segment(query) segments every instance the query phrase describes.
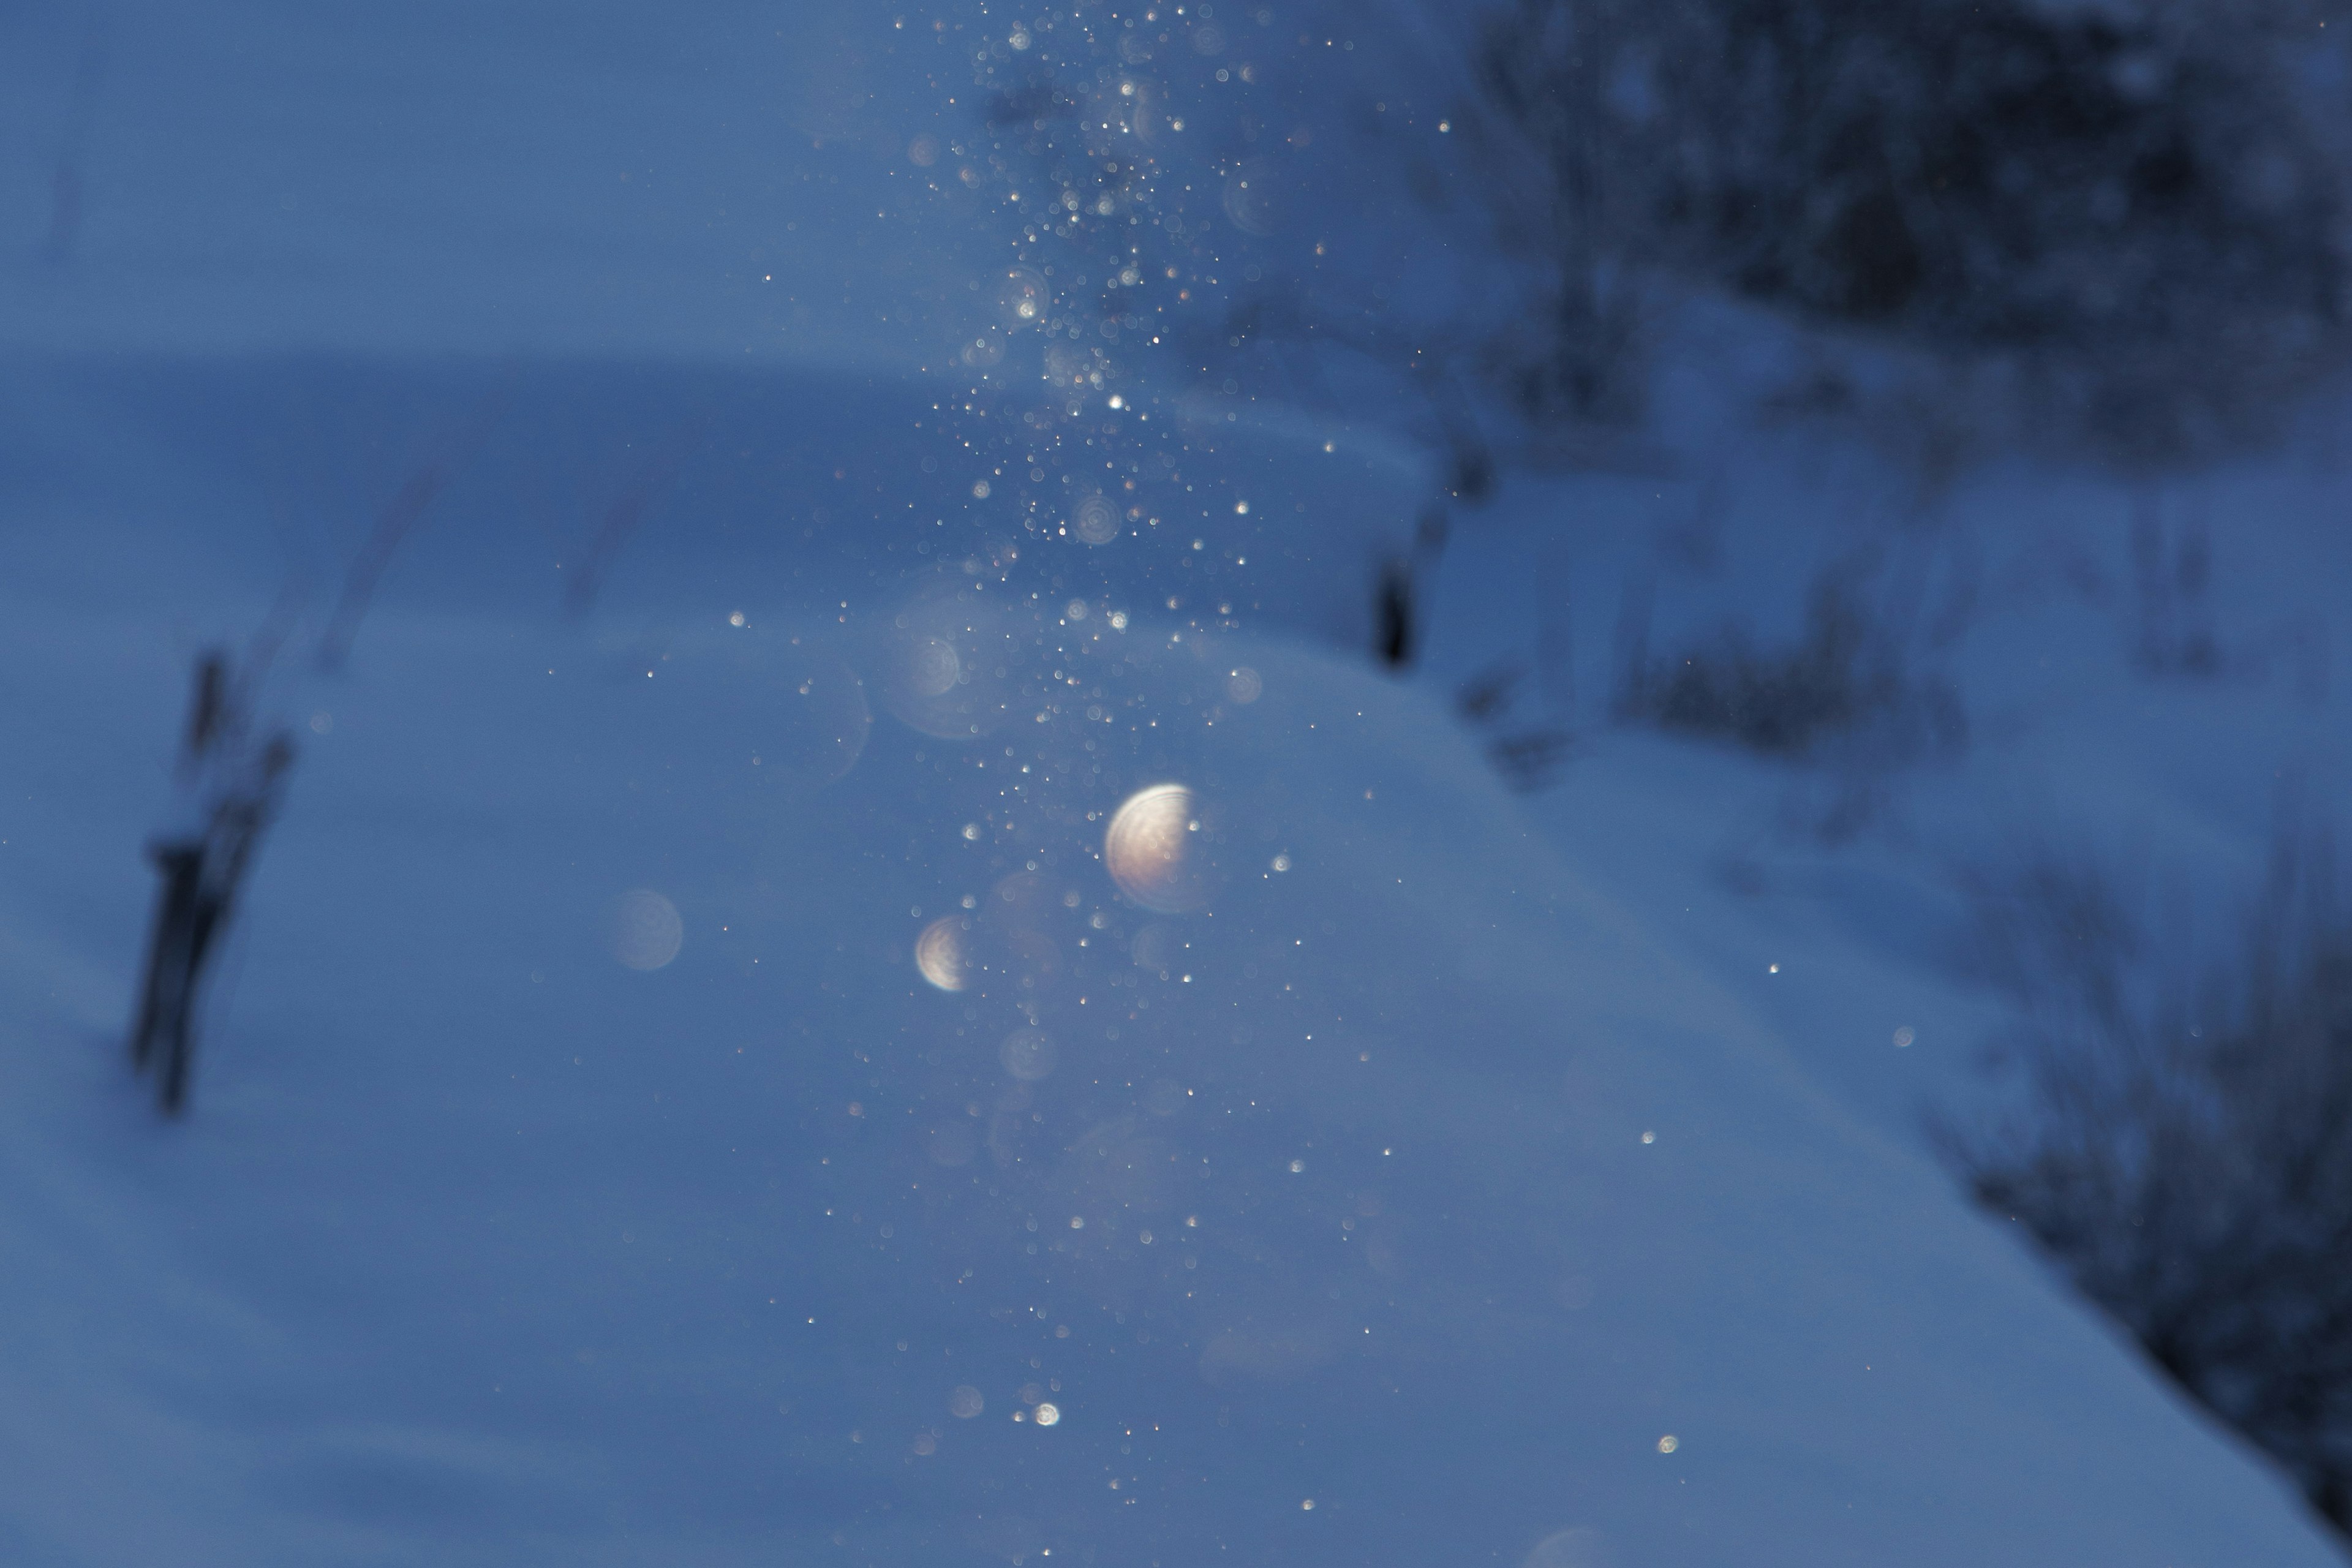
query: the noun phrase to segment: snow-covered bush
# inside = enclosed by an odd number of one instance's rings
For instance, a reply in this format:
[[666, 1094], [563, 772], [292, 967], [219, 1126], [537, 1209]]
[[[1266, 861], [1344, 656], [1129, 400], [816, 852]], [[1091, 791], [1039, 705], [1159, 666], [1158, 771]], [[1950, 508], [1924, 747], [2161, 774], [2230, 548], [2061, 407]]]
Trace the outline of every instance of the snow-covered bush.
[[2272, 890], [2245, 926], [2240, 956], [2192, 994], [2184, 988], [2147, 1004], [2162, 955], [2113, 879], [2094, 865], [2044, 857], [1985, 902], [1979, 954], [1988, 975], [2014, 993], [2027, 1019], [2015, 1044], [2030, 1086], [2022, 1105], [1997, 1127], [1947, 1136], [1972, 1191], [1991, 1212], [2020, 1221], [2085, 1294], [2114, 1316], [2182, 1388], [2278, 1459], [2337, 1529], [2352, 1531], [2352, 922], [2293, 875], [2326, 856], [2283, 853]]
[[1486, 132], [1502, 143], [1493, 164], [1533, 169], [1498, 177], [1507, 237], [1546, 268], [1540, 331], [1515, 333], [1504, 347], [1516, 395], [1529, 412], [1592, 416], [1622, 411], [1641, 381], [1633, 353], [1643, 271], [1672, 273], [1834, 328], [1869, 330], [1941, 357], [2002, 358], [2069, 406], [2071, 426], [2112, 450], [2172, 453], [2186, 437], [2239, 424], [2327, 361], [2343, 326], [2347, 249], [2341, 167], [2291, 80], [2292, 41], [2325, 38], [2305, 0], [2126, 0], [2097, 7], [2030, 0], [1927, 0], [1894, 6], [1867, 0], [1519, 0], [1489, 28], [1483, 55]]

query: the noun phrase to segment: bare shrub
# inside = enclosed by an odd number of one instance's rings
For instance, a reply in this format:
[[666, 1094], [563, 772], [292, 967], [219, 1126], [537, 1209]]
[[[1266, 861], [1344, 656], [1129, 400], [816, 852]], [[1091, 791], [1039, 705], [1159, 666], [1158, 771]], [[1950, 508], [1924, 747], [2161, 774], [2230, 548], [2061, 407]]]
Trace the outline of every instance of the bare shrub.
[[1555, 718], [1525, 719], [1519, 712], [1519, 699], [1530, 671], [1528, 664], [1513, 655], [1481, 668], [1457, 687], [1454, 700], [1457, 712], [1467, 723], [1486, 732], [1486, 754], [1506, 783], [1519, 793], [1535, 793], [1553, 784], [1576, 746], [1575, 731]]
[[2022, 1100], [1989, 1126], [1941, 1132], [1946, 1148], [1980, 1204], [2021, 1222], [2084, 1293], [2111, 1314], [2182, 1389], [2270, 1454], [2296, 1479], [2314, 1509], [2340, 1531], [2352, 1532], [2352, 923], [2333, 904], [2325, 847], [2295, 840], [2282, 848], [2269, 889], [2242, 924], [2233, 956], [2192, 984], [2161, 978], [2187, 972], [2171, 945], [2155, 942], [2129, 900], [2095, 862], [2040, 856], [2000, 889], [1980, 889], [1982, 972], [2015, 995], [2022, 1020], [2011, 1045], [2025, 1072]]
[[1538, 331], [1511, 343], [1522, 405], [1603, 410], [1640, 376], [1612, 363], [1631, 348], [1640, 272], [1658, 268], [1840, 329], [1865, 329], [1952, 357], [2011, 356], [2093, 440], [2139, 454], [2171, 454], [2191, 433], [2244, 424], [2252, 409], [2327, 362], [2343, 328], [2346, 250], [2341, 170], [2325, 137], [2304, 114], [2288, 60], [2319, 34], [2305, 0], [2149, 0], [2091, 8], [2016, 0], [1927, 0], [1895, 6], [1866, 0], [1519, 0], [1491, 26], [1482, 60], [1487, 131], [1542, 174], [1496, 182], [1507, 235], [1538, 261]]
[[2211, 602], [2212, 552], [2209, 531], [2196, 517], [2177, 530], [2169, 549], [2158, 507], [2152, 496], [2144, 496], [2135, 510], [2130, 536], [2136, 593], [2136, 634], [2132, 652], [2134, 666], [2146, 677], [2204, 679], [2222, 672], [2225, 658], [2214, 627]]
[[1956, 752], [1966, 743], [1966, 719], [1957, 693], [1942, 680], [1912, 674], [1900, 643], [1874, 619], [1850, 573], [1831, 573], [1814, 585], [1801, 637], [1781, 648], [1760, 647], [1739, 626], [1726, 626], [1707, 641], [1676, 655], [1654, 659], [1646, 650], [1646, 632], [1633, 631], [1622, 653], [1615, 711], [1620, 721], [1733, 742], [1752, 751], [1785, 758], [1814, 757], [1833, 744], [1885, 763]]

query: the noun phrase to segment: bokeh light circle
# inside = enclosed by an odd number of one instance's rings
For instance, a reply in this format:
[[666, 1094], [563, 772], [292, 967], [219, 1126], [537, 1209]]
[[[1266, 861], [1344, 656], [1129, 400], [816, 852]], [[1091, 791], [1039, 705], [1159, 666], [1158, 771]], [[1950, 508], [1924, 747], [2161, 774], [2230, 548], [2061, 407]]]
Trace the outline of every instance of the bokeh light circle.
[[1025, 1082], [1039, 1081], [1050, 1075], [1057, 1062], [1058, 1051], [1052, 1038], [1042, 1031], [1032, 1029], [1020, 1029], [1008, 1036], [1000, 1048], [1000, 1060], [1006, 1072], [1014, 1079]]
[[624, 966], [642, 972], [652, 972], [669, 965], [681, 951], [684, 932], [682, 918], [672, 900], [648, 889], [636, 889], [623, 895], [613, 907], [609, 926], [609, 946], [614, 955]]
[[1117, 538], [1120, 531], [1117, 507], [1109, 499], [1098, 493], [1083, 498], [1073, 510], [1071, 525], [1073, 532], [1083, 542], [1094, 545], [1108, 543]]
[[915, 946], [915, 963], [925, 980], [940, 990], [951, 993], [963, 991], [968, 984], [971, 966], [967, 928], [969, 921], [950, 915], [932, 921], [918, 937]]
[[1103, 855], [1107, 868], [1122, 893], [1140, 906], [1163, 913], [1181, 913], [1198, 909], [1207, 900], [1196, 804], [1192, 792], [1180, 784], [1153, 784], [1134, 794], [1115, 811], [1105, 835]]

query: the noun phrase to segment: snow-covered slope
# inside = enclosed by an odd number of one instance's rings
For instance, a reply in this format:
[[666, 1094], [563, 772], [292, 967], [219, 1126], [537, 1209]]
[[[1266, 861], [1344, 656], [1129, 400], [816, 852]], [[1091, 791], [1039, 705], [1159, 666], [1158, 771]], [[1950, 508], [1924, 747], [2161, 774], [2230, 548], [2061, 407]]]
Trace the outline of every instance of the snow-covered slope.
[[679, 16], [614, 5], [416, 6], [361, 16], [263, 1], [205, 13], [142, 4], [20, 7], [6, 16], [6, 151], [0, 158], [0, 246], [12, 285], [0, 331], [12, 343], [137, 349], [754, 354], [910, 363], [929, 343], [904, 323], [910, 297], [965, 282], [946, 249], [908, 244], [900, 181], [908, 139], [954, 112], [923, 80], [945, 40], [914, 37], [869, 7], [817, 4], [707, 6]]
[[[822, 655], [814, 626], [709, 627], [650, 677], [567, 638], [461, 614], [384, 619], [346, 688], [322, 689], [296, 809], [270, 850], [191, 1123], [159, 1128], [124, 1081], [114, 1034], [139, 912], [137, 780], [167, 723], [178, 649], [152, 616], [152, 580], [99, 605], [11, 598], [8, 704], [21, 730], [56, 738], [8, 756], [7, 1524], [18, 1561], [821, 1561], [1081, 1554], [1097, 1561], [1513, 1562], [1560, 1530], [1594, 1530], [1630, 1563], [2325, 1562], [2274, 1483], [2189, 1417], [1919, 1162], [1826, 1105], [1745, 1010], [1549, 851], [1438, 709], [1325, 655], [1053, 616], [1012, 677], [1036, 682], [1001, 730], [957, 743], [881, 720], [837, 783], [753, 773], [738, 752], [833, 771], [853, 730], [776, 730], [772, 677]], [[1196, 790], [1214, 895], [1199, 913], [1159, 916], [1122, 898], [1097, 857], [1105, 815], [1137, 786], [1172, 780]], [[640, 973], [604, 946], [604, 906], [636, 888], [669, 900], [684, 923], [676, 962]], [[914, 939], [942, 914], [971, 931], [959, 993], [923, 982]], [[1006, 1037], [1034, 1026], [1055, 1043], [1044, 1078], [1009, 1075]], [[1060, 668], [1085, 689], [1030, 712]]]
[[[2192, 473], [2122, 476], [2061, 463], [2003, 458], [1935, 479], [1846, 427], [1740, 418], [1773, 384], [1714, 372], [1705, 353], [1684, 345], [1669, 424], [1649, 472], [1513, 475], [1492, 507], [1462, 513], [1434, 587], [1427, 686], [1453, 695], [1516, 671], [1507, 704], [1474, 728], [1491, 742], [1549, 731], [1574, 737], [1530, 809], [1582, 870], [1705, 960], [1777, 1025], [1819, 1081], [1898, 1138], [1979, 1089], [1979, 1052], [2003, 1017], [1996, 997], [1965, 979], [1974, 888], [1999, 890], [2041, 856], [2102, 868], [2176, 974], [2238, 958], [2239, 923], [2279, 848], [2331, 830], [2352, 755], [2344, 700], [2342, 399], [2283, 413], [2275, 446]], [[1945, 748], [1834, 736], [1808, 760], [1759, 756], [1724, 739], [1671, 738], [1618, 718], [1629, 620], [1643, 626], [1651, 659], [1719, 654], [1728, 626], [1761, 655], [1786, 657], [1807, 637], [1806, 613], [1823, 582], [1838, 583], [1915, 688], [1939, 683], [1966, 721], [1962, 738]], [[1786, 335], [1749, 320], [1738, 341], [1769, 345]]]

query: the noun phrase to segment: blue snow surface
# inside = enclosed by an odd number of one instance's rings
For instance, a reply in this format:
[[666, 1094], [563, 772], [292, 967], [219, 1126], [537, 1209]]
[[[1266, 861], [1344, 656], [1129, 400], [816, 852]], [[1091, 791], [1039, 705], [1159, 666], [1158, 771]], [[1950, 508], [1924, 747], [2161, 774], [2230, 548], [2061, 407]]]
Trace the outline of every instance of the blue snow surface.
[[[1345, 181], [1346, 127], [1439, 157], [1448, 23], [1229, 5], [1040, 14], [864, 6], [162, 7], [10, 12], [0, 451], [0, 1558], [10, 1563], [1612, 1564], [2318, 1564], [2336, 1560], [2277, 1475], [2192, 1410], [1998, 1224], [1970, 1211], [1919, 1132], [1922, 1109], [1963, 1102], [1999, 1009], [1948, 963], [1959, 868], [2041, 843], [2096, 849], [2224, 899], [2260, 866], [2284, 774], [2327, 784], [2345, 736], [2331, 637], [2346, 572], [2325, 408], [2262, 458], [2157, 488], [2021, 461], [1982, 464], [1927, 498], [1869, 440], [1738, 423], [1772, 329], [1701, 301], [1665, 353], [1657, 429], [1603, 463], [1510, 469], [1491, 507], [1454, 510], [1420, 676], [1372, 667], [1371, 585], [1444, 498], [1441, 465], [1370, 350], [1276, 398], [1216, 357], [1242, 284], [1316, 267], [1409, 317], [1477, 272], [1471, 235], [1398, 238], [1394, 191]], [[1972, 725], [1965, 751], [1851, 779], [1612, 726], [1607, 670], [1625, 604], [1642, 595], [1661, 651], [1734, 609], [1789, 636], [1820, 569], [1887, 538]], [[121, 1043], [191, 658], [261, 641], [302, 758], [205, 1015], [193, 1115], [164, 1123], [129, 1073]], [[2161, 534], [2210, 520], [2221, 678], [2145, 680], [2126, 539], [2151, 505]], [[1040, 59], [1084, 145], [1022, 151]], [[1523, 705], [1470, 723], [1456, 688], [1517, 661]], [[1559, 765], [1517, 793], [1494, 743], [1558, 734]], [[1352, 122], [1355, 80], [1405, 83]]]

